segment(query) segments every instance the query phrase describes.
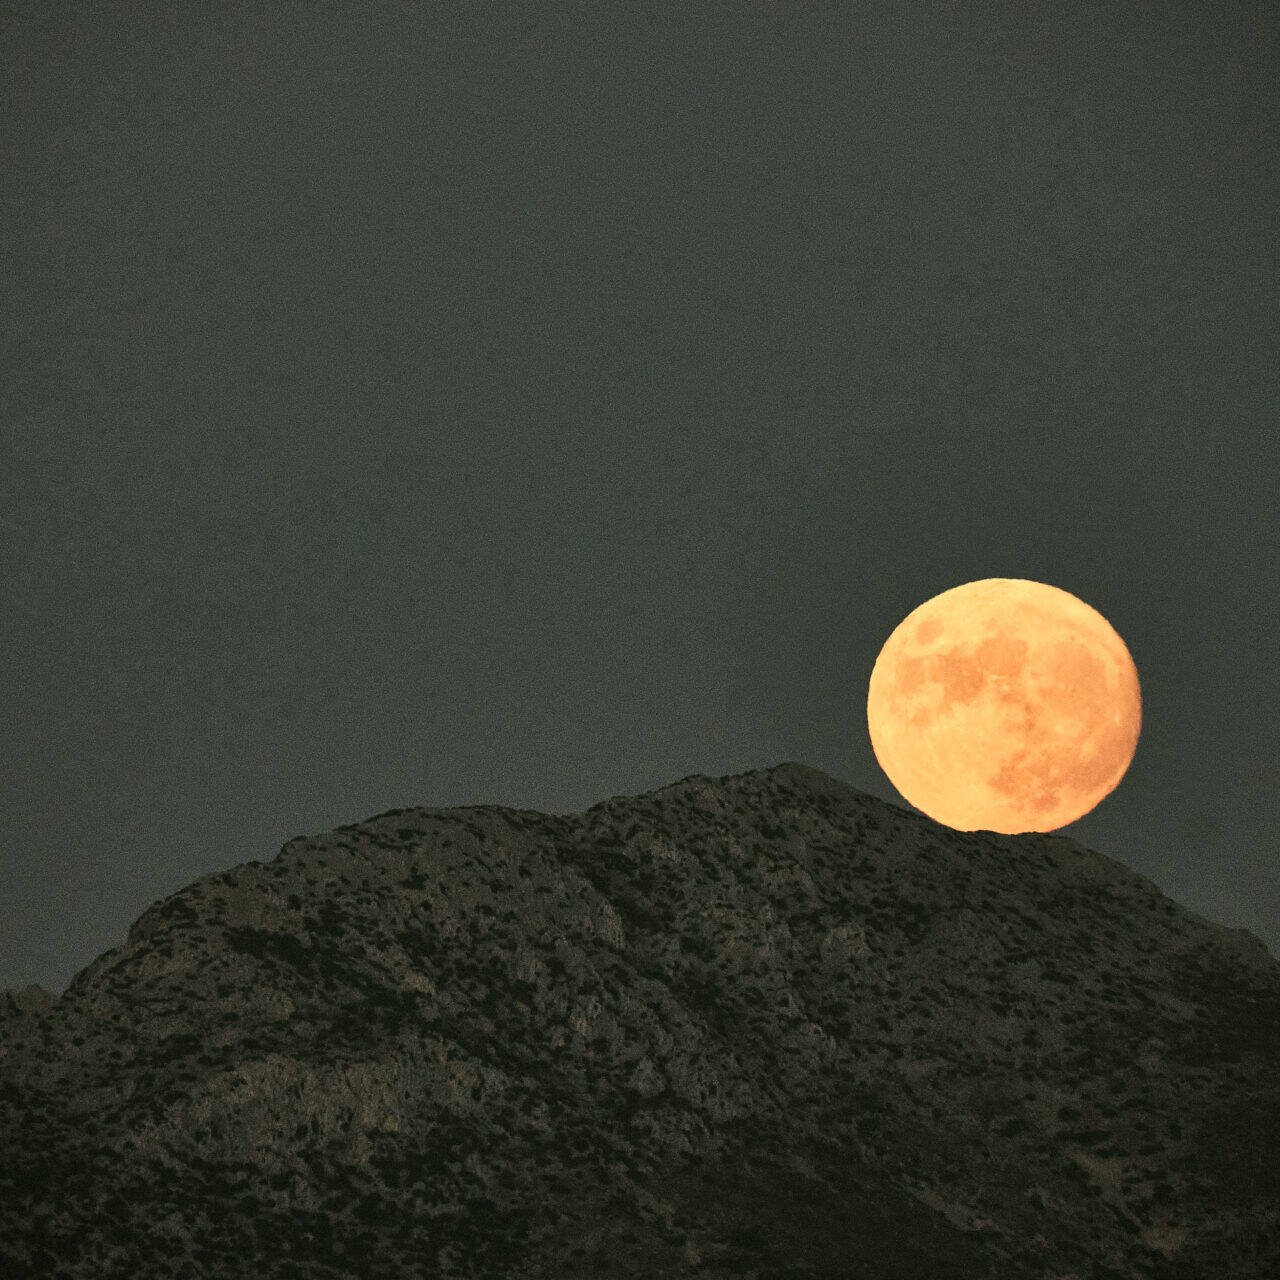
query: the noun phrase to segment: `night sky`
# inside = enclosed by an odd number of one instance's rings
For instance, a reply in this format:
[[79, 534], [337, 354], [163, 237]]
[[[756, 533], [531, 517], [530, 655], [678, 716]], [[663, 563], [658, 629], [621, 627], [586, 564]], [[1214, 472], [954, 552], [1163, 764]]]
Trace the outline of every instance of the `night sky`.
[[940, 591], [978, 577], [1027, 577], [1068, 589], [1104, 614], [1129, 645], [1142, 679], [1144, 730], [1118, 790], [1063, 833], [1131, 865], [1189, 907], [1280, 947], [1280, 683], [1277, 672], [1280, 450], [1280, 19], [1270, 3], [881, 4], [365, 3], [8, 3], [3, 11], [2, 574], [6, 679], [0, 683], [0, 986], [63, 986], [153, 902], [203, 874], [274, 855], [284, 840], [398, 807], [491, 803], [564, 812], [675, 780], [802, 761], [902, 805], [872, 754], [865, 721], [866, 684], [879, 647], [908, 611]]

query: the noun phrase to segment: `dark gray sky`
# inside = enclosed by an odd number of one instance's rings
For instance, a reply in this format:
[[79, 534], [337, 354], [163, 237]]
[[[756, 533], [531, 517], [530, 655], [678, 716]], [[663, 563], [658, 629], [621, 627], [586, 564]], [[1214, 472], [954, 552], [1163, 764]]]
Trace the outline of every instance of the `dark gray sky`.
[[283, 840], [401, 806], [491, 803], [564, 811], [674, 780], [803, 760], [899, 804], [865, 732], [865, 687], [878, 648], [907, 611], [974, 577], [1029, 577], [1068, 589], [1104, 613], [1131, 647], [1144, 688], [1144, 735], [1120, 789], [1064, 833], [1129, 863], [1192, 908], [1280, 945], [1280, 682], [1277, 675], [1280, 334], [1280, 26], [1270, 3], [879, 4], [367, 3], [8, 3], [3, 6], [3, 602], [8, 678], [0, 684], [0, 985], [64, 985], [152, 902], [199, 875], [276, 852]]

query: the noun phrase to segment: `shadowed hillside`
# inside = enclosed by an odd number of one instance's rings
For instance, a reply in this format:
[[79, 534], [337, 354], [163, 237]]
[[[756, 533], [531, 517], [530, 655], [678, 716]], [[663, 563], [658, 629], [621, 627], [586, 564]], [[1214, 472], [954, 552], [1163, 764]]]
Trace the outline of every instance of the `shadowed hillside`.
[[1119, 1280], [1268, 1280], [1280, 1270], [1280, 966], [1250, 934], [1209, 925], [1124, 867], [1061, 836], [957, 833], [797, 764], [723, 778], [696, 777], [569, 816], [487, 807], [400, 810], [286, 845], [277, 857], [201, 879], [143, 913], [123, 945], [92, 963], [58, 999], [33, 989], [0, 997], [0, 1274], [10, 1277], [530, 1277], [755, 1277], [759, 1280]]

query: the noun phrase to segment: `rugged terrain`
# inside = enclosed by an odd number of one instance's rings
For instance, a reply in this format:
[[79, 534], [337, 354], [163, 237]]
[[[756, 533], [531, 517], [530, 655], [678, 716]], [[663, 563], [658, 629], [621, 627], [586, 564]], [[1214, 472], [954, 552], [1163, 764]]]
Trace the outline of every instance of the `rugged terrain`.
[[88, 966], [59, 998], [36, 989], [0, 996], [0, 1274], [8, 1278], [314, 1277], [747, 1278], [874, 1280], [1102, 1280], [1117, 1278], [1272, 1280], [1280, 1265], [1280, 966], [1251, 935], [1206, 923], [1120, 864], [1060, 836], [957, 833], [798, 764], [722, 778], [696, 777], [566, 816], [487, 807], [400, 810], [285, 845], [278, 856], [201, 879], [145, 912], [122, 945]]

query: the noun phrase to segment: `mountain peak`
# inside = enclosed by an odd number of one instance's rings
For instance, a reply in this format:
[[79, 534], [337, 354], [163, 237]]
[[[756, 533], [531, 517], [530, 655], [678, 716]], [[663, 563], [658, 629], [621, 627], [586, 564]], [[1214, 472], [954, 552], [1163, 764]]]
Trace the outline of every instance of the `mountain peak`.
[[1063, 837], [955, 832], [800, 763], [718, 777], [697, 775], [568, 815], [492, 806], [401, 809], [287, 843], [278, 856], [200, 879], [144, 912], [123, 944], [82, 971], [61, 998], [0, 1001], [0, 1255], [12, 1274], [281, 1276], [744, 1277], [1043, 1280], [1047, 1276], [1264, 1279], [1280, 1260], [1280, 1189], [1268, 1155], [1280, 1138], [1280, 967], [1265, 950], [1184, 910], [1130, 870]]

